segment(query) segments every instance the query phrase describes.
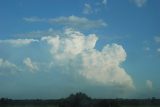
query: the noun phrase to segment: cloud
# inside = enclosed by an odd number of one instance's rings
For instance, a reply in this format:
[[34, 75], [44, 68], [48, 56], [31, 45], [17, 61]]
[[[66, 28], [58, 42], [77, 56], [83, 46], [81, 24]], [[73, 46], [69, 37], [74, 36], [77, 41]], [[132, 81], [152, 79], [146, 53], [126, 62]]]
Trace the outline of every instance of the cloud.
[[14, 64], [8, 61], [1, 58], [0, 59], [0, 75], [7, 74], [5, 73], [10, 73], [14, 74], [15, 72], [19, 71], [18, 67]]
[[154, 39], [156, 43], [160, 43], [160, 37], [158, 36], [157, 35]]
[[107, 5], [107, 0], [98, 0], [100, 1], [96, 1], [96, 2], [91, 4], [85, 3], [83, 9], [82, 13], [86, 15], [92, 14], [96, 14], [103, 11], [106, 7]]
[[157, 52], [160, 52], [160, 48], [159, 49], [158, 47]]
[[102, 0], [102, 4], [107, 5], [107, 0]]
[[60, 33], [60, 30], [56, 30], [52, 28], [50, 28], [46, 30], [37, 30], [29, 32], [24, 33], [20, 33], [15, 35], [14, 36], [18, 38], [22, 38], [27, 37], [29, 39], [33, 39], [33, 37], [35, 41], [36, 39], [37, 43], [39, 41], [40, 43], [39, 39], [42, 37], [50, 35], [56, 35]]
[[28, 22], [45, 22], [46, 20], [47, 19], [43, 19], [38, 17], [26, 17], [22, 19]]
[[61, 17], [52, 19], [51, 18], [49, 22], [52, 23], [56, 23], [62, 25], [71, 27], [70, 26], [72, 27], [85, 28], [90, 28], [105, 27], [107, 24], [102, 20], [90, 20], [84, 17], [80, 17], [72, 15], [73, 16], [65, 17]]
[[95, 34], [91, 34], [88, 36], [84, 38], [84, 35], [81, 33], [77, 31], [73, 31], [73, 29], [66, 29], [64, 33], [65, 37], [64, 38], [60, 38], [62, 37], [58, 35], [55, 37], [47, 36], [49, 37], [42, 37], [43, 42], [44, 41], [47, 41], [52, 47], [51, 51], [50, 52], [56, 56], [53, 56], [57, 59], [73, 58], [78, 54], [79, 54], [83, 51], [88, 50], [94, 48], [96, 42], [98, 38], [97, 37]]
[[[69, 28], [71, 29], [66, 29], [60, 33], [56, 34], [47, 34], [42, 36], [38, 39], [37, 49], [34, 53], [30, 52], [25, 52], [27, 53], [18, 58], [23, 61], [23, 63], [27, 69], [28, 70], [32, 72], [36, 72], [40, 70], [43, 71], [50, 71], [50, 72], [54, 71], [59, 72], [63, 75], [67, 74], [74, 78], [78, 76], [78, 79], [82, 80], [82, 79], [88, 83], [105, 86], [111, 86], [120, 88], [125, 89], [133, 89], [134, 85], [133, 81], [131, 77], [126, 71], [123, 67], [122, 64], [126, 59], [127, 54], [122, 46], [118, 44], [106, 44], [101, 50], [97, 50], [96, 48], [96, 44], [98, 40], [98, 36], [95, 34], [90, 34], [86, 35], [79, 31], [73, 30], [75, 29]], [[38, 62], [39, 63], [32, 61], [31, 57], [26, 57], [30, 55], [37, 55], [38, 60], [42, 60]], [[28, 48], [32, 49], [32, 43]], [[51, 28], [48, 32], [52, 32]], [[20, 65], [21, 68], [23, 68], [23, 65]], [[14, 56], [14, 51], [12, 52], [13, 56]], [[25, 47], [22, 49], [25, 50]], [[19, 39], [14, 39], [17, 40]], [[42, 48], [44, 49], [39, 49]]]
[[38, 42], [38, 40], [32, 39], [9, 39], [5, 40], [0, 40], [0, 43], [5, 44], [11, 44], [13, 46], [20, 46], [27, 45], [33, 42]]
[[[102, 20], [90, 20], [84, 17], [80, 17], [72, 15], [73, 16], [63, 17], [64, 16], [55, 18], [47, 19], [46, 18], [46, 22], [50, 24], [57, 25], [61, 25], [66, 27], [70, 27], [84, 29], [97, 28], [101, 27], [105, 27], [107, 24]], [[31, 21], [34, 22], [36, 21]], [[26, 19], [25, 21], [27, 21]], [[39, 22], [41, 22], [40, 20]]]
[[32, 62], [32, 61], [28, 56], [27, 58], [23, 60], [23, 63], [27, 66], [25, 67], [29, 67], [27, 68], [32, 72], [34, 72], [38, 70], [39, 69], [36, 63]]
[[85, 3], [84, 5], [83, 14], [89, 14], [93, 13], [93, 12], [92, 8], [90, 4]]
[[151, 50], [150, 47], [145, 47], [144, 50], [146, 51], [150, 51]]
[[[159, 46], [160, 40], [160, 36], [155, 36], [157, 37], [154, 37], [155, 42], [158, 43]], [[157, 48], [157, 52], [160, 52], [160, 48]]]
[[151, 80], [146, 80], [146, 85], [148, 89], [152, 90], [153, 89], [153, 85]]
[[148, 0], [132, 0], [133, 3], [138, 7], [142, 7], [146, 4]]
[[133, 89], [134, 87], [133, 81], [129, 74], [128, 75], [125, 69], [121, 67], [122, 61], [123, 63], [126, 59], [126, 53], [122, 46], [117, 44], [113, 44], [104, 46], [102, 50], [100, 51], [95, 48], [98, 37], [94, 34], [90, 34], [87, 36], [80, 32], [72, 29], [66, 29], [63, 35], [52, 36], [44, 37], [43, 36], [42, 41], [46, 42], [51, 46], [50, 51], [52, 55], [53, 59], [53, 67], [57, 66], [61, 69], [60, 71], [66, 72], [70, 74], [72, 74], [79, 75], [89, 81], [95, 83], [110, 86], [116, 86], [125, 88]]

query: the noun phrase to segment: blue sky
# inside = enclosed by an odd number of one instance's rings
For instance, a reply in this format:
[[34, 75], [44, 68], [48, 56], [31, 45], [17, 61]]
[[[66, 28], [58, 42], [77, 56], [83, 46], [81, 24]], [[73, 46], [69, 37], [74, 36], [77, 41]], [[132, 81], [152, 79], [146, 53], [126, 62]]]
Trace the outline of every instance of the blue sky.
[[80, 91], [85, 93], [92, 97], [101, 98], [115, 98], [119, 97], [126, 98], [137, 98], [160, 97], [160, 84], [159, 80], [160, 70], [160, 18], [160, 0], [75, 0], [5, 0], [1, 0], [0, 3], [0, 97], [4, 97], [20, 99], [29, 98], [59, 98], [68, 96], [70, 93], [74, 93]]

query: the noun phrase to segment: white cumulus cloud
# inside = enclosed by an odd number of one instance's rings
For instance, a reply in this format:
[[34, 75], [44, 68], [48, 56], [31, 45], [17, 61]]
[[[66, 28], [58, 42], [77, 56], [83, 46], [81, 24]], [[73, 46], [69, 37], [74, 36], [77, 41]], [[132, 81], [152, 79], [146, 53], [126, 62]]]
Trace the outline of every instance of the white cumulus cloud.
[[38, 67], [36, 63], [32, 61], [28, 56], [26, 59], [25, 58], [23, 62], [26, 66], [27, 67], [28, 67], [31, 72], [34, 72], [38, 70]]
[[125, 70], [125, 69], [120, 66], [123, 61], [125, 61], [126, 57], [126, 53], [122, 46], [117, 44], [113, 44], [104, 46], [102, 50], [100, 51], [95, 48], [96, 43], [98, 39], [98, 37], [94, 34], [90, 34], [87, 36], [80, 32], [72, 29], [66, 29], [63, 35], [66, 35], [64, 36], [61, 35], [44, 37], [43, 36], [42, 41], [46, 41], [51, 47], [50, 52], [52, 54], [53, 58], [54, 66], [59, 66], [62, 68], [64, 68], [64, 72], [66, 72], [80, 75], [81, 76], [87, 80], [94, 83], [99, 83], [99, 84], [116, 86], [128, 88], [134, 88], [134, 86], [133, 81], [131, 77]]
[[20, 46], [27, 45], [33, 42], [38, 42], [38, 40], [32, 39], [9, 39], [5, 40], [0, 40], [0, 43], [9, 44], [11, 44], [13, 46]]

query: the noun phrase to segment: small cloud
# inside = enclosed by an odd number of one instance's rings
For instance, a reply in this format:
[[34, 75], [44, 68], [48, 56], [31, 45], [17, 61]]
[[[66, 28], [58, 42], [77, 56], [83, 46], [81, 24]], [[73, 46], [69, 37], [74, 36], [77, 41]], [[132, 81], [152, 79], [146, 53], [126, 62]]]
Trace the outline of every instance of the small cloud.
[[28, 22], [43, 22], [47, 20], [42, 18], [36, 17], [26, 17], [22, 19]]
[[49, 20], [49, 23], [54, 24], [54, 23], [66, 26], [72, 27], [76, 28], [74, 27], [87, 29], [92, 28], [105, 27], [107, 24], [102, 20], [90, 20], [84, 17], [80, 17], [72, 15], [72, 16], [67, 17], [63, 17], [55, 18]]
[[84, 5], [83, 14], [89, 14], [93, 13], [93, 12], [92, 8], [90, 4], [85, 3]]
[[146, 80], [146, 85], [148, 89], [152, 90], [153, 89], [153, 85], [151, 80]]
[[96, 14], [100, 12], [104, 9], [106, 8], [104, 7], [106, 7], [108, 2], [106, 1], [108, 0], [99, 0], [97, 1], [91, 5], [92, 4], [89, 4], [85, 3], [84, 6], [83, 10], [83, 14]]
[[142, 7], [146, 4], [148, 0], [130, 0], [138, 7]]
[[14, 35], [16, 38], [21, 38], [28, 37], [28, 39], [33, 39], [33, 37], [35, 42], [37, 42], [35, 41], [40, 42], [39, 39], [42, 37], [50, 35], [57, 35], [59, 32], [59, 30], [56, 30], [52, 28], [48, 28], [50, 29], [42, 30], [37, 30], [25, 33], [21, 33]]
[[27, 67], [28, 67], [31, 72], [34, 72], [38, 70], [38, 67], [36, 63], [32, 62], [32, 61], [28, 56], [26, 59], [25, 58], [23, 62], [26, 66]]
[[12, 73], [13, 74], [18, 71], [19, 71], [18, 67], [14, 64], [8, 61], [9, 60], [5, 60], [1, 58], [0, 59], [0, 75], [8, 73]]
[[[107, 26], [106, 22], [105, 22], [102, 20], [91, 20], [87, 18], [83, 17], [80, 17], [72, 15], [72, 16], [65, 17], [63, 16], [55, 18], [46, 19], [45, 23], [46, 22], [50, 24], [57, 25], [61, 25], [67, 27], [79, 28], [83, 29], [87, 29], [94, 28], [103, 27]], [[37, 21], [40, 22], [44, 22], [42, 21]], [[33, 21], [31, 22], [36, 22], [34, 21]]]
[[154, 39], [156, 43], [160, 43], [160, 37], [158, 36], [157, 35]]
[[13, 45], [11, 46], [17, 46], [15, 47], [20, 46], [27, 45], [33, 42], [38, 42], [38, 40], [34, 39], [9, 39], [5, 40], [0, 40], [0, 43], [9, 44]]
[[107, 0], [103, 0], [102, 3], [103, 5], [107, 5]]
[[146, 51], [150, 51], [150, 47], [145, 47], [144, 50]]
[[157, 52], [160, 52], [160, 48], [159, 49], [158, 47]]

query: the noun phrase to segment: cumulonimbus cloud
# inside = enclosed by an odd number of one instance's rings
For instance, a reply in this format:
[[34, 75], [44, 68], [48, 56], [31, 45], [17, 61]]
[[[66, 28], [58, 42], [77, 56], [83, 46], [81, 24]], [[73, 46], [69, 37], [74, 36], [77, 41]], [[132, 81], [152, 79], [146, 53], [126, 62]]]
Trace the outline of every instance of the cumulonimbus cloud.
[[75, 73], [92, 82], [106, 85], [110, 85], [130, 88], [134, 88], [133, 80], [132, 79], [129, 74], [125, 71], [125, 69], [120, 66], [122, 62], [126, 60], [126, 53], [122, 46], [117, 44], [113, 44], [104, 46], [102, 50], [100, 51], [95, 48], [96, 43], [98, 39], [98, 37], [94, 34], [90, 34], [87, 36], [80, 32], [72, 29], [66, 29], [64, 33], [65, 36], [59, 36], [61, 35], [44, 37], [43, 36], [42, 41], [46, 41], [51, 47], [50, 52], [52, 54], [54, 62], [56, 62], [54, 66], [59, 66], [62, 68], [64, 68], [64, 72]]
[[[98, 40], [98, 36], [96, 34], [92, 34], [86, 35], [80, 32], [73, 29], [67, 29], [59, 34], [56, 34], [58, 35], [52, 34], [41, 37], [41, 39], [35, 41], [39, 41], [36, 43], [43, 43], [44, 47], [48, 46], [47, 47], [45, 51], [48, 51], [52, 57], [48, 63], [48, 65], [54, 69], [59, 69], [59, 72], [64, 73], [64, 72], [72, 75], [73, 76], [77, 75], [81, 78], [85, 79], [90, 82], [103, 85], [110, 86], [115, 86], [124, 87], [124, 89], [128, 89], [126, 88], [132, 89], [134, 88], [134, 84], [132, 79], [131, 77], [125, 70], [121, 65], [126, 59], [127, 54], [122, 46], [118, 44], [106, 44], [101, 50], [97, 50], [96, 48], [96, 44]], [[28, 69], [32, 72], [38, 71], [40, 69], [39, 68], [36, 62], [32, 61], [28, 56], [23, 56], [26, 57], [23, 61], [23, 62]], [[8, 63], [8, 67], [10, 65], [12, 65], [7, 62], [5, 62], [1, 60], [0, 62], [1, 66]], [[26, 42], [27, 44], [35, 40], [33, 39], [25, 39], [30, 41]], [[21, 40], [24, 41], [21, 39], [16, 39], [11, 41]], [[10, 43], [9, 41], [6, 43]], [[27, 47], [30, 48], [32, 47]], [[37, 62], [40, 63], [42, 62]]]

